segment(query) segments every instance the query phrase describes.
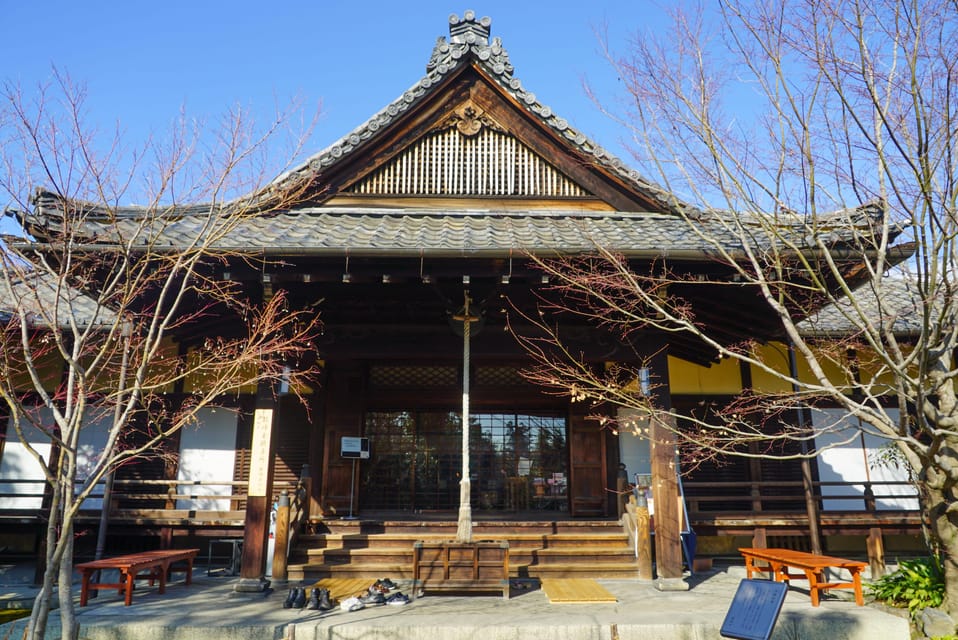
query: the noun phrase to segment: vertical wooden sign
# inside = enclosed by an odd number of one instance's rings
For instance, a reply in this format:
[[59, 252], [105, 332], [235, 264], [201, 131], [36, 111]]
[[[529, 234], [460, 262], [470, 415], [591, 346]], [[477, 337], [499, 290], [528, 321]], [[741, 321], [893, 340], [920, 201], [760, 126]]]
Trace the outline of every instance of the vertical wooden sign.
[[253, 428], [251, 447], [250, 468], [248, 486], [248, 497], [262, 497], [267, 496], [268, 488], [269, 456], [273, 416], [274, 410], [270, 408], [257, 408], [254, 413]]

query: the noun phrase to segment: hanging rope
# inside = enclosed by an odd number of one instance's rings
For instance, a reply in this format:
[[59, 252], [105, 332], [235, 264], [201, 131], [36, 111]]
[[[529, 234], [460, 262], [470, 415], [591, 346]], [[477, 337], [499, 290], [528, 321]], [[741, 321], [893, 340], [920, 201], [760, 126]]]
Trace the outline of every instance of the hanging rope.
[[462, 470], [460, 484], [460, 503], [456, 541], [462, 543], [472, 542], [470, 458], [469, 409], [470, 369], [470, 324], [479, 319], [470, 314], [470, 299], [468, 290], [464, 292], [465, 300], [462, 314], [453, 318], [463, 323], [463, 384], [462, 407]]

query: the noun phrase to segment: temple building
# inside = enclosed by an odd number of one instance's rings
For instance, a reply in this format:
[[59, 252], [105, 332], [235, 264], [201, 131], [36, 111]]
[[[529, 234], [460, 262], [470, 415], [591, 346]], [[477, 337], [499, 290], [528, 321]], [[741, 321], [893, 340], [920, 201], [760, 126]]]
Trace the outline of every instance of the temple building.
[[[265, 572], [269, 505], [308, 474], [303, 531], [289, 559], [290, 577], [323, 576], [340, 570], [379, 577], [387, 566], [400, 573], [415, 535], [440, 535], [456, 520], [461, 466], [463, 369], [469, 373], [472, 509], [481, 537], [509, 539], [516, 575], [634, 575], [635, 561], [622, 518], [622, 476], [651, 475], [659, 575], [678, 577], [689, 560], [680, 532], [696, 530], [700, 553], [727, 554], [759, 532], [801, 545], [808, 527], [799, 463], [745, 460], [701, 468], [680, 482], [675, 472], [676, 445], [612, 432], [587, 416], [590, 408], [532, 385], [521, 373], [530, 360], [511, 333], [529, 328], [507, 317], [510, 308], [531, 311], [550, 285], [528, 256], [589, 253], [598, 245], [619, 252], [640, 270], [662, 260], [679, 273], [715, 276], [725, 270], [689, 225], [691, 206], [645, 179], [571, 126], [518, 80], [503, 42], [491, 36], [491, 20], [469, 13], [449, 20], [449, 35], [436, 42], [421, 79], [354, 130], [249, 198], [267, 200], [274, 191], [297, 192], [296, 205], [250, 219], [220, 241], [220, 249], [257, 256], [264, 269], [238, 257], [215, 267], [215, 276], [241, 285], [244, 295], [259, 301], [283, 289], [293, 306], [317, 309], [323, 325], [314, 353], [323, 373], [302, 404], [294, 395], [242, 393], [225, 409], [203, 410], [200, 427], [176, 435], [177, 460], [126, 465], [117, 472], [117, 498], [111, 505], [91, 504], [87, 526], [96, 529], [95, 510], [110, 508], [111, 546], [138, 537], [161, 546], [232, 537], [244, 540], [242, 576], [253, 580]], [[712, 348], [688, 338], [645, 330], [626, 346], [575, 318], [563, 330], [570, 346], [598, 367], [610, 362], [651, 369], [663, 405], [690, 410], [763, 383], [760, 374], [719, 359]], [[865, 441], [833, 450], [814, 466], [815, 478], [828, 484], [819, 500], [822, 528], [836, 548], [864, 549], [865, 536], [876, 528], [906, 544], [919, 531], [914, 493], [895, 470], [880, 471], [868, 454], [879, 445]], [[702, 287], [690, 297], [696, 316], [731, 345], [752, 338], [771, 345], [781, 338], [778, 322], [753, 291]], [[40, 192], [31, 211], [15, 212], [26, 233], [38, 243], [51, 239], [67, 205], [53, 192]], [[184, 209], [160, 240], [176, 247], [203, 228], [203, 213]], [[0, 483], [30, 475], [18, 443], [9, 437], [0, 458]], [[0, 512], [22, 516], [40, 507], [40, 498], [10, 484], [0, 500]], [[137, 500], [135, 483], [147, 481], [191, 488], [170, 500]], [[183, 344], [237, 328], [228, 316], [181, 332]], [[902, 497], [866, 503], [863, 484], [884, 480], [895, 483]], [[736, 250], [738, 241], [704, 211], [695, 223]], [[464, 360], [462, 315], [467, 302], [472, 315], [468, 360]], [[250, 511], [254, 479], [267, 481], [262, 506]], [[373, 554], [377, 535], [389, 537], [390, 553]], [[125, 207], [102, 214], [136, 218], [141, 209]], [[187, 386], [170, 393], [174, 401], [198, 390]], [[265, 424], [256, 413], [265, 401], [271, 411]], [[87, 229], [92, 243], [99, 237], [94, 218]], [[581, 534], [569, 552], [559, 543]], [[621, 541], [616, 553], [598, 547]], [[348, 537], [368, 536], [351, 548]]]

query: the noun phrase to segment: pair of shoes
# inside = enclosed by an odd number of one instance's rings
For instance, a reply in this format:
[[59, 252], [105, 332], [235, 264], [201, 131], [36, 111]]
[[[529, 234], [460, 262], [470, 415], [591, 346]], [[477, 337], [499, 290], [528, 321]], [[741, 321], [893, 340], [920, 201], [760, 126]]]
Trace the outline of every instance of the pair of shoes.
[[304, 588], [291, 588], [287, 596], [282, 605], [284, 609], [293, 608], [303, 608], [306, 603], [306, 593]]
[[379, 588], [381, 587], [388, 591], [390, 591], [399, 588], [396, 584], [388, 578], [380, 578], [374, 583], [373, 587]]
[[385, 604], [393, 606], [400, 606], [404, 605], [409, 604], [410, 600], [407, 596], [400, 592], [397, 592], [386, 598]]
[[378, 605], [385, 604], [386, 598], [383, 593], [377, 591], [373, 592], [368, 592], [362, 595], [358, 596], [359, 600], [365, 605]]
[[360, 599], [356, 597], [351, 597], [344, 600], [340, 603], [340, 608], [344, 611], [348, 611], [350, 612], [359, 610], [365, 607], [364, 603], [360, 601]]

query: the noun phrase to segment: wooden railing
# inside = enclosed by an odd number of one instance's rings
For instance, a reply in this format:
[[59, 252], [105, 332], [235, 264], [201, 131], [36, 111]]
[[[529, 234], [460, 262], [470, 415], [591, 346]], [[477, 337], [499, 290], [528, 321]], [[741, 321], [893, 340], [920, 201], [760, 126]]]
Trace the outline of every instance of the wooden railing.
[[[713, 515], [717, 513], [760, 513], [805, 512], [806, 500], [803, 482], [799, 481], [688, 482], [684, 483], [687, 508], [692, 520], [701, 515]], [[813, 498], [822, 513], [837, 512], [877, 513], [884, 511], [917, 511], [917, 494], [912, 483], [905, 481], [878, 481], [844, 482], [819, 481], [812, 484]], [[883, 506], [881, 501], [894, 501], [894, 505], [887, 503]]]
[[[103, 505], [104, 485], [97, 486], [81, 508], [79, 521], [89, 523], [98, 521], [103, 507], [108, 506], [110, 523], [170, 526], [211, 527], [242, 527], [244, 523], [247, 482], [228, 480], [171, 480], [115, 479], [108, 505]], [[46, 484], [43, 480], [4, 480], [0, 481], [0, 520], [18, 520], [23, 521], [43, 519], [43, 508]], [[297, 490], [298, 483], [274, 484], [274, 491]]]

